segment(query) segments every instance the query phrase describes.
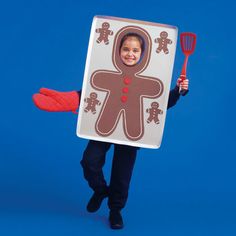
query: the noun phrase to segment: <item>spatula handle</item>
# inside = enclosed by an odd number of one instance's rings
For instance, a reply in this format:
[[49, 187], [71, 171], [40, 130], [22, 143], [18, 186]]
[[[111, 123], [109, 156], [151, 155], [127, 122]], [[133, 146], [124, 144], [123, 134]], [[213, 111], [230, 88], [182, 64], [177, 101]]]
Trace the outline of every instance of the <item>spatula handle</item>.
[[186, 77], [187, 69], [188, 60], [189, 56], [187, 55], [186, 54], [182, 68], [181, 75]]

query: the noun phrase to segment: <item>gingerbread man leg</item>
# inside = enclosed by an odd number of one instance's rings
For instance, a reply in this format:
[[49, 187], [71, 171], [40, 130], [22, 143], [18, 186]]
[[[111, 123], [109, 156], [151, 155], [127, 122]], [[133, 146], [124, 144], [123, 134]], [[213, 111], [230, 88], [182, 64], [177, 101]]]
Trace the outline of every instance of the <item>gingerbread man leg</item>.
[[104, 38], [104, 42], [107, 46], [109, 43], [109, 41], [107, 37], [105, 40]]
[[163, 50], [165, 54], [168, 54], [169, 52], [168, 48], [166, 47], [164, 47]]
[[92, 114], [95, 114], [96, 112], [96, 110], [94, 106], [90, 108], [92, 109], [91, 110]]
[[152, 116], [150, 115], [147, 120], [147, 123], [150, 123], [152, 120]]
[[159, 124], [160, 123], [158, 118], [157, 115], [154, 119], [155, 124]]
[[97, 120], [96, 125], [96, 130], [99, 135], [103, 136], [107, 136], [111, 134], [114, 130], [115, 129], [120, 117], [121, 113], [121, 108], [119, 107], [114, 108], [113, 104], [110, 104], [109, 101], [108, 101], [105, 106], [104, 109], [100, 114]]
[[101, 43], [103, 39], [104, 38], [100, 36], [96, 41], [97, 43]]
[[141, 138], [143, 136], [144, 132], [143, 112], [140, 111], [142, 110], [139, 103], [136, 104], [132, 104], [132, 108], [130, 107], [125, 110], [124, 124], [124, 128], [125, 134], [129, 139], [133, 140], [137, 140]]
[[163, 48], [159, 46], [156, 50], [157, 53], [160, 53], [162, 49]]
[[86, 112], [88, 112], [90, 109], [90, 107], [88, 106], [83, 110]]

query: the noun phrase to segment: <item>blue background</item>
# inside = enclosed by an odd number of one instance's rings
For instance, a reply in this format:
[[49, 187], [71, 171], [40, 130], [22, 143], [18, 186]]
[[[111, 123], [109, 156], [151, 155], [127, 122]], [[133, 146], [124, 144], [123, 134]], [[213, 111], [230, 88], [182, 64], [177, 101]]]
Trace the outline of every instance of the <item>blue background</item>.
[[[150, 0], [130, 2], [126, 0], [113, 1], [109, 0], [91, 1], [10, 1], [0, 4], [0, 42], [1, 120], [0, 124], [1, 136], [0, 163], [0, 235], [112, 235], [188, 235], [236, 235], [236, 199], [235, 122], [235, 75], [232, 71], [235, 67], [235, 27], [233, 18], [235, 14], [231, 1], [168, 1]], [[190, 93], [179, 101], [176, 107], [168, 111], [162, 146], [159, 150], [140, 149], [132, 180], [128, 203], [123, 212], [125, 227], [122, 231], [115, 232], [110, 229], [107, 221], [108, 211], [105, 201], [98, 213], [90, 214], [84, 210], [92, 192], [83, 178], [80, 162], [87, 140], [77, 138], [75, 133], [77, 116], [71, 113], [49, 113], [38, 110], [32, 103], [32, 96], [41, 86], [64, 91], [77, 90], [81, 88], [91, 24], [94, 15], [107, 15], [169, 24], [177, 26], [180, 32], [193, 31], [198, 35], [196, 51], [190, 58], [188, 69], [188, 76], [190, 80]], [[180, 72], [184, 58], [178, 43], [175, 65], [173, 73], [173, 87]], [[112, 149], [110, 150], [104, 170], [108, 180], [110, 175]]]

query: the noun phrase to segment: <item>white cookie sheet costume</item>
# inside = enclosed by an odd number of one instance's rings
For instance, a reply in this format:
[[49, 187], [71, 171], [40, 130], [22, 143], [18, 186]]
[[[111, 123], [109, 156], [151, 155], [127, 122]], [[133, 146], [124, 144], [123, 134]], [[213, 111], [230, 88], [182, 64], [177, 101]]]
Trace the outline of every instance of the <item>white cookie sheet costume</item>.
[[[177, 37], [177, 28], [173, 26], [141, 21], [120, 18], [100, 16], [95, 16], [92, 25], [85, 70], [77, 129], [77, 136], [84, 138], [112, 143], [123, 144], [133, 146], [151, 148], [160, 148], [165, 121], [167, 106], [175, 54]], [[131, 67], [124, 64], [121, 59], [119, 54], [122, 38], [129, 33], [134, 33], [140, 35], [144, 42], [144, 51], [141, 59], [139, 63]]]

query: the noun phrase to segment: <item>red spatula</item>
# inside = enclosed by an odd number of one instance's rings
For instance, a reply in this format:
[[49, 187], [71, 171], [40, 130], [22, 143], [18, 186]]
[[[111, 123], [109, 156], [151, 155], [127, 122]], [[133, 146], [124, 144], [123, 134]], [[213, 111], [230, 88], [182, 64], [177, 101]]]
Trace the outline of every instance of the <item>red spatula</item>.
[[[188, 57], [194, 52], [196, 44], [196, 34], [189, 32], [185, 32], [180, 34], [180, 40], [182, 52], [184, 53], [185, 57], [185, 58], [181, 73], [180, 78], [184, 79], [182, 80], [186, 79], [186, 73], [187, 69]], [[188, 93], [188, 90], [184, 89], [181, 89], [180, 92], [181, 95], [184, 96]]]

